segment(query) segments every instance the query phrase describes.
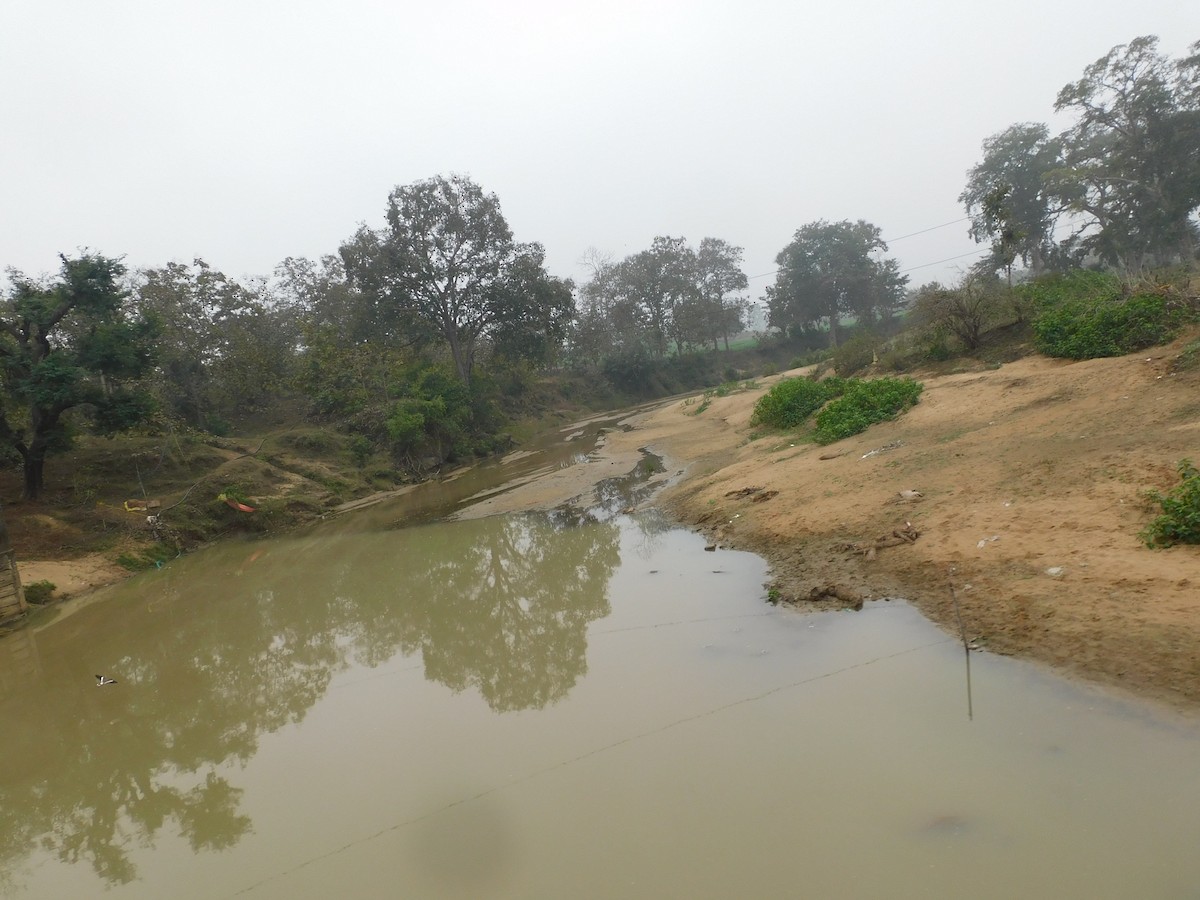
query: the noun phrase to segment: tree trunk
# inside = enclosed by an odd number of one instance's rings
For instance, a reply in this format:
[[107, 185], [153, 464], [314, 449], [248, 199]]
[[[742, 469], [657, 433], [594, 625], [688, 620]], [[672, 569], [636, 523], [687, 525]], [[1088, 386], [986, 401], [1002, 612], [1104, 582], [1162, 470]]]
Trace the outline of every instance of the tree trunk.
[[1042, 274], [1045, 268], [1045, 263], [1041, 247], [1033, 246], [1030, 252], [1030, 266], [1032, 276], [1036, 278]]
[[41, 456], [34, 457], [32, 448], [24, 457], [23, 466], [24, 484], [23, 499], [32, 501], [38, 499], [43, 485], [44, 459], [44, 448], [41, 448]]
[[450, 331], [446, 334], [457, 374], [464, 385], [469, 385], [471, 372], [470, 355], [463, 346], [459, 337], [456, 333]]
[[32, 437], [28, 446], [23, 443], [16, 444], [23, 460], [23, 474], [24, 478], [23, 499], [28, 500], [36, 500], [40, 495], [43, 485], [44, 462], [48, 447], [48, 436], [57, 424], [59, 413], [55, 411], [47, 411], [35, 406], [31, 409], [30, 426]]

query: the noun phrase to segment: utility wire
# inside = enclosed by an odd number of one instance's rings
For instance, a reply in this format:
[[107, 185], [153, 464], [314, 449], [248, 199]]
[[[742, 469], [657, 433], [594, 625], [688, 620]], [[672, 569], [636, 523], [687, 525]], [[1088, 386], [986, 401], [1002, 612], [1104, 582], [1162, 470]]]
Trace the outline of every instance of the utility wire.
[[937, 230], [964, 222], [969, 221], [970, 217], [964, 217], [941, 225], [930, 227], [894, 238], [885, 241], [888, 245], [904, 239]]
[[[885, 241], [886, 244], [891, 244], [905, 239], [948, 227], [968, 221], [970, 217], [963, 217], [953, 221], [930, 227], [896, 237]], [[747, 277], [749, 281], [759, 278], [768, 277], [776, 274], [781, 270], [777, 269], [769, 272]], [[926, 266], [936, 265], [939, 263], [934, 262], [912, 268], [920, 268]], [[953, 257], [950, 259], [961, 258], [959, 257]], [[966, 256], [971, 254], [963, 254]]]
[[[942, 264], [948, 262], [973, 256], [983, 256], [991, 252], [991, 248], [977, 250], [951, 257], [910, 267], [900, 270], [899, 275], [920, 269]], [[886, 242], [890, 244], [900, 240], [954, 225], [969, 220], [969, 216], [940, 225], [927, 228], [898, 237]], [[773, 271], [747, 277], [750, 280], [772, 276], [783, 270], [777, 269]], [[1058, 224], [1054, 230], [1056, 234], [1063, 229], [1076, 227], [1072, 222]]]

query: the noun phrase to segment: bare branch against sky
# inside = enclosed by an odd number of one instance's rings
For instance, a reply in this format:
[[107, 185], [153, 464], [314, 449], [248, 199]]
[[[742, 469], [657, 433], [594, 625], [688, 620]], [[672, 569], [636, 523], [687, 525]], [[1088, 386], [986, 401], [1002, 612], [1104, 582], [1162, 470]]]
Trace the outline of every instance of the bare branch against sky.
[[[1143, 34], [1159, 34], [1163, 52], [1176, 57], [1200, 35], [1200, 14], [1180, 0], [1045, 0], [811, 3], [744, 0], [578, 3], [531, 0], [425, 3], [372, 0], [181, 3], [173, 0], [7, 0], [0, 9], [0, 78], [5, 116], [0, 156], [0, 264], [35, 273], [56, 268], [58, 254], [86, 246], [142, 267], [200, 256], [231, 274], [268, 274], [284, 256], [329, 254], [363, 222], [379, 226], [390, 188], [440, 173], [464, 173], [498, 196], [518, 240], [544, 242], [551, 272], [579, 278], [589, 246], [620, 257], [647, 247], [654, 235], [715, 236], [744, 247], [748, 274], [767, 273], [797, 227], [816, 219], [869, 219], [890, 239], [962, 218], [957, 198], [985, 137], [1019, 121], [1051, 121], [1055, 92], [1113, 46]], [[891, 249], [906, 269], [976, 250], [961, 222], [898, 242]], [[915, 282], [946, 276], [967, 259], [910, 271]], [[770, 280], [751, 279], [752, 296]]]

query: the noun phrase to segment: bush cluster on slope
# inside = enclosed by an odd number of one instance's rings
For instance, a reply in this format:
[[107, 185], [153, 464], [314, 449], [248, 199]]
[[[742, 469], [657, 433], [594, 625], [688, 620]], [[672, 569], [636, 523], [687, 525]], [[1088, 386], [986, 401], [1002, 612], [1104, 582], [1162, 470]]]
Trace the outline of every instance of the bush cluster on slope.
[[1148, 525], [1141, 535], [1149, 547], [1168, 547], [1178, 543], [1200, 544], [1200, 470], [1187, 458], [1179, 463], [1178, 469], [1182, 482], [1166, 495], [1156, 492], [1149, 494], [1150, 499], [1160, 504], [1163, 512]]
[[910, 379], [882, 378], [870, 381], [849, 380], [843, 395], [829, 402], [817, 415], [815, 437], [819, 443], [827, 444], [864, 431], [872, 424], [893, 418], [916, 404], [923, 389], [922, 383]]
[[1126, 296], [1118, 279], [1110, 274], [1080, 270], [1064, 275], [1042, 279], [1022, 288], [1032, 299], [1037, 310], [1033, 323], [1037, 350], [1049, 356], [1079, 360], [1122, 355], [1169, 341], [1188, 318], [1186, 305], [1161, 292], [1139, 292]]
[[751, 425], [763, 425], [785, 429], [799, 427], [816, 413], [814, 436], [818, 442], [825, 444], [859, 433], [875, 423], [893, 418], [916, 403], [923, 389], [922, 383], [910, 379], [882, 378], [869, 381], [834, 377], [820, 382], [807, 379], [788, 379], [776, 385], [757, 401], [751, 420]]
[[803, 424], [827, 401], [841, 394], [846, 382], [840, 378], [832, 378], [821, 381], [804, 378], [792, 378], [781, 381], [774, 386], [757, 401], [751, 419], [751, 425], [761, 425], [783, 429], [795, 428]]

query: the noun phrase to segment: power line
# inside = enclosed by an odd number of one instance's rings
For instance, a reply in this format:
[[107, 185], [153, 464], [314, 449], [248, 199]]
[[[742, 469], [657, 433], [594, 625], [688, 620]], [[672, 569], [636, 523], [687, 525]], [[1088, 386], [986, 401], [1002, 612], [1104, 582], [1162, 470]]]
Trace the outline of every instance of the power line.
[[[969, 221], [970, 217], [963, 217], [953, 221], [930, 227], [896, 237], [885, 241], [889, 245], [898, 241]], [[760, 278], [773, 276], [782, 270], [778, 269], [772, 271], [751, 276], [748, 276], [748, 280], [754, 280]], [[936, 262], [901, 270], [905, 272], [920, 268], [939, 264]], [[968, 253], [958, 257], [952, 257], [948, 260], [941, 260], [942, 263], [974, 254]]]
[[894, 238], [885, 240], [885, 243], [891, 244], [904, 239], [926, 233], [943, 228], [969, 221], [971, 217], [962, 217], [962, 218], [940, 225], [930, 227]]
[[944, 259], [915, 266], [900, 270], [898, 274], [901, 274], [919, 269], [937, 265], [959, 259], [971, 256], [980, 256], [992, 252], [990, 248], [986, 250], [977, 250]]

